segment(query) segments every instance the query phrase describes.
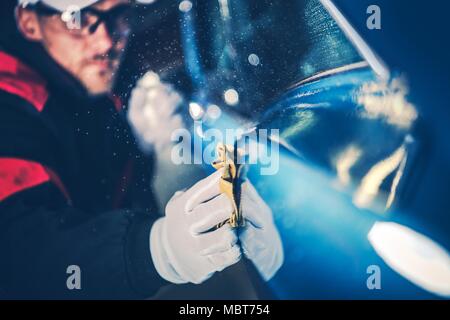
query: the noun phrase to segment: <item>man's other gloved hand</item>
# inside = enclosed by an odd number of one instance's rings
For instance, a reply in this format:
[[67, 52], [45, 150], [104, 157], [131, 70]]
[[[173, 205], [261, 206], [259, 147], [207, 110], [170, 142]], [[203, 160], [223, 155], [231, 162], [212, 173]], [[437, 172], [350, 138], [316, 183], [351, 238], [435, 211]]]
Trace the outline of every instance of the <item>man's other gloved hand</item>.
[[173, 283], [184, 283], [188, 282], [199, 284], [211, 277], [214, 273], [234, 264], [241, 259], [241, 251], [237, 241], [236, 231], [227, 224], [218, 229], [214, 229], [216, 225], [230, 217], [233, 210], [231, 201], [224, 194], [220, 194], [219, 183], [222, 173], [221, 169], [210, 176], [200, 181], [187, 191], [183, 192], [177, 192], [168, 203], [166, 207], [166, 216], [158, 220], [151, 229], [150, 244], [153, 262], [158, 273], [165, 279]]
[[266, 281], [270, 280], [275, 274], [281, 266], [284, 260], [284, 254], [281, 239], [273, 220], [272, 211], [267, 205], [257, 192], [253, 185], [247, 180], [242, 186], [241, 206], [243, 217], [246, 223], [244, 228], [240, 232], [239, 237], [243, 251], [246, 257], [252, 261], [262, 276]]
[[170, 85], [161, 81], [159, 77], [156, 73], [150, 71], [145, 74], [137, 83], [136, 87], [132, 91], [129, 106], [128, 119], [142, 149], [147, 150], [153, 147], [160, 151], [171, 144], [171, 134], [177, 129], [185, 127], [180, 114], [176, 114], [176, 110], [182, 101], [181, 97], [174, 88]]

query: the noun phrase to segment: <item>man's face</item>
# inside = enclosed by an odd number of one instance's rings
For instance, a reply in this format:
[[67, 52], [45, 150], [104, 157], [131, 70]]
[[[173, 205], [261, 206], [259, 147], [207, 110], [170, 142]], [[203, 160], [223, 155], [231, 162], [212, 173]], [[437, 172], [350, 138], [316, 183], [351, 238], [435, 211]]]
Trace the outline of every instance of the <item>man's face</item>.
[[[101, 94], [110, 92], [112, 87], [114, 78], [120, 63], [121, 57], [125, 47], [127, 39], [125, 35], [117, 36], [113, 36], [111, 30], [108, 30], [104, 22], [99, 25], [95, 32], [91, 34], [87, 32], [81, 33], [79, 29], [70, 29], [68, 23], [62, 20], [61, 15], [57, 14], [49, 16], [41, 15], [37, 14], [37, 22], [39, 26], [40, 36], [39, 40], [53, 59], [81, 82], [86, 87], [90, 94]], [[130, 4], [130, 0], [103, 0], [89, 7], [102, 12], [108, 12], [120, 6]], [[91, 16], [93, 22], [97, 21], [95, 16]]]

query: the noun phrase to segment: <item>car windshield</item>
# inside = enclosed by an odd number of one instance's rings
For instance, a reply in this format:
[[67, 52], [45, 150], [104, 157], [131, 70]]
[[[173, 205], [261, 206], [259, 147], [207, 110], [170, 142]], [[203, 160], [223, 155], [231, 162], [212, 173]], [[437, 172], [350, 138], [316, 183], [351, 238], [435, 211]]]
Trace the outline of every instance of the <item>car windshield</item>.
[[[185, 12], [192, 16], [194, 28], [198, 31], [196, 34], [198, 45], [191, 53], [196, 51], [208, 88], [207, 94], [209, 98], [232, 106], [239, 112], [256, 118], [272, 100], [285, 93], [287, 89], [300, 81], [322, 72], [339, 67], [358, 62], [363, 60], [318, 0], [299, 0], [274, 2], [269, 0], [210, 0], [196, 2], [195, 12]], [[181, 27], [189, 29], [189, 23], [185, 24]], [[196, 72], [191, 67], [191, 74]]]

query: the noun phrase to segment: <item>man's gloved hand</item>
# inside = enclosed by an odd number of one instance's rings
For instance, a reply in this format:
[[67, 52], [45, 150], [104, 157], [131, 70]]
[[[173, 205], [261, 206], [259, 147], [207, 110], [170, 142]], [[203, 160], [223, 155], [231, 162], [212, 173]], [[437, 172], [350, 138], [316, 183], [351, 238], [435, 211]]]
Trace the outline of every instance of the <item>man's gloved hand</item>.
[[284, 258], [283, 248], [280, 236], [274, 223], [271, 209], [267, 205], [257, 192], [253, 185], [247, 180], [242, 186], [241, 204], [242, 214], [246, 222], [245, 226], [240, 232], [239, 237], [243, 251], [246, 257], [252, 261], [266, 282], [271, 279], [282, 265]]
[[166, 206], [166, 216], [158, 220], [151, 229], [150, 244], [152, 259], [156, 269], [163, 278], [173, 283], [183, 283], [190, 282], [198, 284], [206, 280], [214, 274], [239, 261], [241, 257], [241, 251], [237, 241], [236, 231], [226, 224], [219, 229], [213, 228], [219, 223], [229, 218], [233, 210], [231, 201], [224, 194], [220, 194], [219, 185], [222, 169], [200, 181], [187, 191], [176, 193]]
[[155, 73], [150, 71], [145, 74], [137, 83], [136, 87], [132, 91], [129, 106], [128, 119], [141, 146], [145, 151], [154, 147], [158, 150], [164, 149], [164, 147], [171, 145], [171, 135], [174, 130], [184, 127], [182, 117], [175, 111], [182, 101], [181, 96], [175, 91], [171, 85], [160, 81], [159, 76]]

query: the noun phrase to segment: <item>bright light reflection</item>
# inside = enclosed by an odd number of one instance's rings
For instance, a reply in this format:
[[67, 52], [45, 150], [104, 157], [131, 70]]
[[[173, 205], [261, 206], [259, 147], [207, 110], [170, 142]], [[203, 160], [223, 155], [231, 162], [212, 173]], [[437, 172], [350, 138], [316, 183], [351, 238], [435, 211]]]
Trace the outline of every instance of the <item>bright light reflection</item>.
[[204, 110], [198, 103], [192, 102], [190, 103], [189, 104], [189, 112], [191, 116], [194, 120], [199, 120], [204, 114]]
[[392, 155], [374, 165], [364, 177], [362, 180], [360, 185], [354, 196], [353, 201], [356, 206], [360, 208], [365, 208], [369, 207], [372, 202], [379, 192], [381, 185], [387, 176], [391, 174], [394, 170], [398, 168], [402, 160], [405, 156], [406, 152], [404, 145], [395, 151]]
[[213, 105], [209, 105], [206, 112], [207, 112], [208, 117], [214, 120], [218, 119], [221, 115], [221, 109], [217, 105], [211, 104]]
[[183, 1], [181, 1], [179, 5], [179, 9], [180, 11], [185, 13], [189, 12], [192, 8], [193, 5], [191, 1], [185, 0]]

